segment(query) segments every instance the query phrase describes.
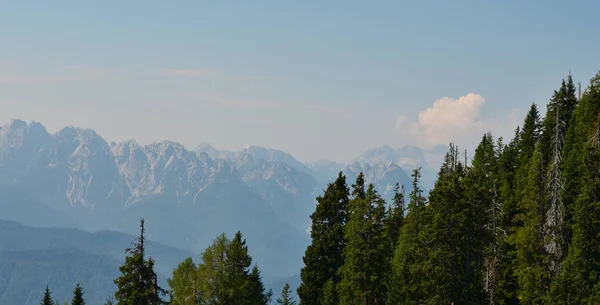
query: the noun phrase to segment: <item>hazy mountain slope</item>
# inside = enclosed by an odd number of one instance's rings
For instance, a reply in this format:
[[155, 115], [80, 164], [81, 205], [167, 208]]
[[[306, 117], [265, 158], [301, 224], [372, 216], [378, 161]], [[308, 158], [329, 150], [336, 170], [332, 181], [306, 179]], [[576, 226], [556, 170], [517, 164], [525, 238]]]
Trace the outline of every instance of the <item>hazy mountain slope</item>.
[[321, 183], [327, 183], [332, 181], [336, 178], [338, 173], [345, 167], [343, 163], [327, 160], [321, 160], [307, 164], [307, 166], [312, 172], [315, 179]]
[[[114, 291], [113, 280], [119, 275], [118, 268], [125, 258], [124, 248], [130, 247], [136, 236], [113, 231], [87, 232], [75, 229], [51, 228], [36, 228], [11, 221], [0, 220], [0, 304], [39, 304], [39, 300], [46, 283], [50, 284], [54, 295], [58, 296], [61, 300], [71, 292], [76, 282], [80, 280], [88, 296], [90, 288], [94, 291], [88, 300], [88, 304], [102, 304], [106, 296]], [[147, 254], [155, 259], [155, 268], [164, 286], [176, 265], [188, 257], [192, 257], [195, 261], [199, 261], [201, 252], [189, 252], [148, 240], [146, 244]], [[273, 265], [283, 265], [293, 254], [280, 252], [276, 249], [263, 249], [255, 247], [256, 240], [262, 236], [247, 237], [252, 252], [269, 251], [274, 255], [260, 254], [274, 260]], [[274, 276], [268, 272], [270, 263], [263, 261], [260, 265], [267, 287], [277, 289], [282, 276]], [[147, 236], [153, 240], [158, 230], [147, 220]], [[284, 270], [293, 275], [297, 270]], [[209, 228], [215, 224], [206, 224]], [[219, 229], [210, 229], [216, 232]], [[29, 303], [28, 298], [34, 301]]]
[[118, 268], [120, 262], [107, 256], [93, 254], [80, 250], [71, 248], [69, 249], [51, 249], [15, 251], [7, 250], [0, 251], [0, 304], [39, 305], [46, 285], [50, 286], [54, 299], [60, 302], [71, 299], [73, 289], [78, 282], [83, 286], [87, 305], [101, 305], [115, 290], [112, 280], [119, 275]]
[[81, 228], [82, 225], [70, 217], [40, 202], [34, 198], [28, 195], [24, 192], [13, 187], [0, 186], [0, 218], [13, 220], [31, 226], [50, 227]]
[[[65, 249], [74, 248], [95, 254], [108, 256], [119, 261], [124, 259], [124, 250], [132, 245], [137, 236], [113, 231], [88, 232], [76, 229], [54, 228], [42, 228], [22, 225], [16, 222], [0, 219], [0, 250], [22, 251], [52, 249]], [[148, 237], [152, 237], [147, 243], [147, 254], [155, 258], [157, 271], [167, 277], [178, 263], [187, 257], [199, 254], [167, 246], [153, 241], [154, 228], [149, 230]]]
[[296, 229], [305, 230], [310, 224], [310, 218], [308, 217], [313, 210], [319, 184], [315, 178], [308, 174], [300, 171], [285, 163], [277, 161], [268, 161], [255, 156], [250, 153], [239, 153], [231, 162], [233, 166], [239, 174], [242, 181], [252, 188], [252, 190], [268, 203], [277, 216], [289, 223]]
[[296, 230], [284, 219], [278, 217], [271, 206], [278, 202], [268, 202], [242, 181], [235, 168], [222, 159], [213, 160], [205, 154], [197, 155], [177, 143], [167, 141], [141, 146], [132, 141], [110, 145], [93, 131], [69, 127], [53, 134], [48, 134], [42, 125], [14, 120], [0, 129], [0, 181], [8, 187], [22, 190], [38, 201], [76, 220], [87, 230], [111, 229], [120, 230], [129, 233], [136, 233], [139, 218], [147, 217], [149, 230], [155, 230], [155, 239], [160, 242], [185, 248], [198, 252], [208, 246], [214, 237], [223, 231], [232, 234], [239, 229], [250, 239], [257, 261], [273, 269], [274, 274], [297, 268], [301, 265], [302, 248], [306, 246], [307, 234], [300, 229]]

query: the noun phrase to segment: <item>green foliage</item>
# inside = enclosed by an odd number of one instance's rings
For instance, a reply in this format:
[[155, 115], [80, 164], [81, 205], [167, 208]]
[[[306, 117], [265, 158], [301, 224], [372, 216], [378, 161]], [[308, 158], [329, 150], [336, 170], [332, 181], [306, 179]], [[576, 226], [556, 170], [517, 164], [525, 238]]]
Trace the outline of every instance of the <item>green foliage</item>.
[[596, 304], [599, 296], [600, 268], [600, 243], [597, 235], [600, 230], [600, 114], [600, 74], [593, 79], [590, 87], [582, 99], [580, 104], [582, 108], [590, 112], [575, 112], [575, 138], [586, 139], [580, 145], [581, 158], [567, 160], [581, 164], [568, 164], [579, 174], [579, 179], [577, 195], [572, 205], [572, 242], [569, 248], [568, 255], [563, 264], [561, 272], [552, 287], [551, 297], [558, 304]]
[[182, 305], [202, 304], [215, 305], [237, 304], [242, 305], [265, 305], [270, 303], [272, 292], [264, 287], [259, 269], [256, 265], [252, 266], [252, 260], [248, 253], [246, 242], [239, 230], [231, 241], [223, 234], [219, 235], [213, 242], [202, 254], [202, 262], [196, 267], [191, 258], [186, 259], [173, 271], [173, 275], [168, 281], [171, 292], [171, 304]]
[[524, 195], [521, 202], [523, 213], [518, 216], [519, 220], [525, 225], [517, 231], [517, 249], [519, 292], [519, 298], [523, 304], [543, 304], [549, 288], [549, 278], [546, 266], [547, 256], [543, 248], [542, 232], [544, 211], [544, 204], [543, 197], [544, 191], [541, 146], [538, 145], [533, 155], [531, 165], [529, 169], [528, 182], [524, 190]]
[[397, 244], [400, 232], [400, 228], [402, 227], [404, 219], [406, 206], [405, 201], [405, 193], [404, 186], [401, 187], [397, 182], [394, 188], [393, 205], [388, 209], [387, 213], [387, 217], [385, 223], [385, 232], [387, 240], [389, 243], [390, 252], [389, 255], [390, 262], [393, 257], [393, 251]]
[[[339, 282], [339, 270], [345, 261], [342, 254], [345, 245], [344, 228], [347, 221], [347, 207], [349, 199], [349, 190], [346, 183], [346, 177], [340, 172], [336, 180], [328, 185], [324, 193], [316, 198], [317, 202], [316, 210], [311, 216], [312, 223], [311, 230], [311, 243], [307, 248], [303, 258], [304, 266], [301, 271], [301, 283], [297, 290], [301, 305], [315, 305], [320, 304], [325, 284], [330, 280], [335, 287]], [[328, 293], [335, 293], [335, 289], [331, 289]], [[338, 298], [330, 295], [332, 301]]]
[[48, 286], [46, 286], [44, 294], [42, 300], [40, 304], [43, 305], [55, 305], [54, 301], [52, 299], [50, 290]]
[[196, 267], [191, 257], [180, 263], [173, 272], [172, 277], [167, 280], [172, 296], [171, 301], [171, 305], [193, 305], [198, 304], [200, 297], [198, 274]]
[[133, 248], [126, 249], [127, 256], [124, 263], [119, 269], [122, 275], [113, 281], [117, 286], [117, 290], [114, 295], [118, 305], [151, 305], [166, 304], [161, 297], [165, 292], [158, 284], [157, 276], [154, 270], [154, 261], [150, 258], [145, 260], [145, 234], [144, 221], [142, 218], [140, 226], [140, 234]]
[[73, 292], [73, 298], [71, 302], [71, 305], [85, 305], [86, 303], [83, 297], [83, 290], [79, 283], [78, 282]]
[[427, 300], [430, 295], [430, 282], [428, 282], [429, 277], [432, 273], [431, 265], [426, 263], [428, 259], [431, 245], [428, 239], [430, 235], [428, 224], [431, 224], [433, 217], [431, 210], [425, 204], [425, 198], [419, 186], [421, 174], [419, 169], [415, 169], [412, 175], [413, 181], [412, 190], [410, 194], [409, 211], [401, 229], [397, 248], [393, 259], [391, 281], [389, 285], [388, 304], [424, 304], [424, 300]]
[[[532, 104], [522, 127], [515, 131], [514, 138], [505, 145], [501, 137], [495, 143], [491, 134], [484, 134], [469, 166], [462, 158], [457, 147], [452, 144], [440, 169], [435, 185], [427, 199], [420, 188], [420, 168], [414, 169], [410, 200], [406, 212], [404, 190], [397, 183], [393, 203], [387, 211], [385, 202], [360, 172], [354, 184], [351, 197], [342, 172], [317, 199], [316, 211], [312, 214], [311, 243], [306, 250], [298, 293], [301, 305], [456, 304], [600, 304], [600, 146], [600, 72], [579, 101], [575, 96], [575, 88], [570, 74], [553, 96], [542, 124], [536, 105]], [[231, 240], [221, 233], [202, 254], [202, 262], [196, 266], [190, 257], [179, 264], [168, 281], [172, 305], [268, 305], [273, 295], [263, 284], [260, 271], [252, 262], [245, 240], [239, 230]], [[115, 294], [118, 304], [164, 304], [159, 295], [162, 291], [157, 284], [152, 259], [144, 260], [144, 230], [143, 221], [140, 238], [120, 269], [123, 275], [115, 281], [119, 290]], [[286, 282], [276, 304], [294, 305], [290, 285]], [[71, 305], [84, 304], [82, 289], [77, 284]], [[41, 304], [56, 305], [47, 287]]]
[[349, 205], [349, 219], [345, 229], [345, 235], [346, 245], [343, 251], [344, 263], [340, 271], [342, 278], [339, 284], [340, 298], [340, 304], [378, 304], [383, 303], [387, 295], [386, 279], [389, 268], [389, 247], [384, 230], [385, 214], [385, 202], [375, 190], [371, 183], [365, 192], [364, 177], [362, 173], [358, 176], [353, 192], [354, 196]]
[[291, 294], [290, 284], [286, 283], [283, 288], [281, 293], [281, 297], [277, 299], [277, 304], [284, 305], [296, 305], [296, 302]]

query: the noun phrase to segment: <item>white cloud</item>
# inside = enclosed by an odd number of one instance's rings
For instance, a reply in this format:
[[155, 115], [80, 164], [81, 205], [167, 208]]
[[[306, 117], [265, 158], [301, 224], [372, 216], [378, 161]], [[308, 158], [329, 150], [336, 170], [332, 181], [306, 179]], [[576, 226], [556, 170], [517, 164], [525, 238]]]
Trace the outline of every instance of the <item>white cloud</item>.
[[439, 144], [445, 144], [452, 142], [471, 148], [478, 143], [484, 132], [492, 132], [495, 136], [503, 136], [517, 125], [515, 112], [506, 113], [506, 117], [496, 120], [492, 119], [486, 120], [479, 115], [486, 101], [484, 97], [474, 92], [458, 98], [443, 97], [435, 101], [432, 106], [420, 112], [415, 120], [411, 120], [404, 115], [397, 116], [394, 127], [404, 136], [403, 140], [419, 146], [428, 147]]
[[201, 68], [191, 68], [189, 69], [165, 69], [165, 72], [181, 76], [190, 77], [213, 77], [217, 75], [218, 73], [219, 72], [211, 69]]

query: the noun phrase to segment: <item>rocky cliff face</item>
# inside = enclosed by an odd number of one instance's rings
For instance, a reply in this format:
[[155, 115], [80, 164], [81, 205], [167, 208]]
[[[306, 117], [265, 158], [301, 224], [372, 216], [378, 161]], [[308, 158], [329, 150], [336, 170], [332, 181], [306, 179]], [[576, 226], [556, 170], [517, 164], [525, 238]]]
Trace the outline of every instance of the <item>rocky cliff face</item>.
[[[391, 198], [391, 191], [397, 182], [409, 187], [411, 178], [405, 173], [410, 159], [417, 165], [427, 164], [421, 151], [410, 150], [378, 149], [366, 153], [350, 165], [329, 161], [304, 164], [285, 152], [253, 146], [234, 152], [219, 151], [206, 144], [192, 152], [176, 142], [165, 141], [144, 146], [132, 141], [110, 144], [93, 130], [67, 127], [51, 135], [41, 123], [14, 120], [0, 128], [0, 187], [7, 195], [0, 204], [0, 214], [13, 215], [25, 223], [57, 226], [57, 221], [49, 222], [39, 213], [51, 215], [53, 219], [66, 219], [63, 226], [78, 226], [88, 230], [113, 229], [136, 233], [139, 218], [144, 216], [157, 241], [198, 252], [202, 250], [221, 232], [232, 234], [241, 229], [260, 263], [265, 261], [266, 273], [287, 275], [298, 270], [302, 264], [301, 258], [309, 239], [310, 215], [314, 209], [315, 198], [337, 174], [341, 169], [347, 177], [350, 186], [360, 171], [364, 172], [367, 183], [373, 183], [385, 198]], [[1, 209], [11, 209], [3, 214]]]

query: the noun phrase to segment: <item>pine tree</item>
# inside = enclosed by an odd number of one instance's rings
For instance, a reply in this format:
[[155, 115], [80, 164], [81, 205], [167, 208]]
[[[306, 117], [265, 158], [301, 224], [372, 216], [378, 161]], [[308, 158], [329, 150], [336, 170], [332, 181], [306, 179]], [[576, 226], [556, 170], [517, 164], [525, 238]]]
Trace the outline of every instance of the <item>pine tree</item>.
[[[315, 305], [320, 304], [324, 286], [331, 279], [335, 287], [339, 281], [339, 268], [344, 264], [342, 253], [345, 245], [344, 236], [344, 229], [347, 219], [347, 209], [349, 194], [349, 190], [346, 184], [346, 177], [340, 172], [336, 180], [328, 185], [322, 196], [318, 196], [316, 210], [311, 216], [312, 223], [311, 230], [311, 243], [307, 248], [303, 258], [304, 266], [301, 271], [301, 283], [297, 290], [301, 305]], [[335, 289], [328, 292], [334, 293]], [[330, 299], [336, 300], [337, 296]]]
[[244, 284], [248, 281], [250, 269], [252, 264], [252, 260], [249, 254], [245, 239], [243, 237], [241, 232], [237, 231], [233, 239], [229, 243], [226, 254], [225, 275], [225, 280], [222, 284], [228, 292], [227, 298], [231, 300], [233, 304], [241, 304], [246, 296], [245, 293], [254, 293], [244, 291]]
[[[430, 303], [443, 304], [453, 302], [460, 304], [480, 304], [484, 301], [482, 276], [483, 272], [483, 251], [486, 240], [485, 230], [487, 203], [476, 187], [475, 177], [469, 177], [467, 169], [459, 157], [458, 148], [451, 144], [450, 149], [439, 173], [437, 181], [429, 196], [429, 206], [434, 217], [432, 222], [428, 240], [432, 241], [429, 259], [427, 263], [436, 272], [432, 272], [429, 281], [433, 282], [432, 294], [429, 298]], [[480, 148], [475, 156], [474, 162], [491, 162], [484, 159], [489, 156], [482, 153]], [[488, 144], [486, 148], [491, 147], [493, 156], [493, 144]]]
[[470, 185], [473, 216], [482, 215], [484, 220], [481, 224], [485, 231], [480, 231], [481, 244], [475, 243], [483, 247], [484, 265], [483, 287], [490, 305], [501, 304], [503, 299], [499, 291], [502, 271], [505, 267], [503, 263], [503, 251], [502, 246], [507, 236], [502, 226], [503, 216], [503, 207], [502, 198], [499, 194], [500, 175], [498, 167], [499, 157], [502, 153], [502, 143], [500, 139], [496, 148], [492, 136], [489, 132], [483, 136], [482, 140], [476, 150], [468, 176], [469, 180], [465, 183]]
[[562, 270], [553, 285], [551, 294], [554, 304], [596, 304], [599, 299], [600, 285], [600, 242], [597, 235], [600, 230], [600, 113], [600, 72], [592, 81], [591, 85], [580, 101], [581, 112], [576, 111], [576, 138], [581, 140], [579, 151], [583, 154], [583, 159], [571, 159], [572, 162], [581, 162], [581, 164], [572, 164], [572, 169], [578, 169], [580, 178], [578, 185], [577, 195], [572, 207], [573, 222], [572, 227], [572, 242], [568, 250], [568, 255], [563, 264]]
[[542, 160], [541, 145], [538, 145], [531, 160], [531, 164], [529, 170], [528, 182], [525, 187], [521, 205], [524, 212], [518, 216], [524, 227], [519, 228], [517, 234], [517, 254], [518, 266], [517, 270], [519, 285], [519, 298], [522, 304], [545, 304], [546, 297], [549, 289], [550, 276], [547, 269], [547, 264], [548, 258], [544, 249], [543, 236], [542, 227], [543, 229], [545, 211], [544, 200], [544, 172], [542, 166]]
[[171, 305], [195, 305], [200, 304], [201, 296], [199, 288], [199, 281], [196, 266], [191, 258], [187, 258], [176, 267], [172, 274], [172, 277], [167, 280], [167, 282], [171, 292]]
[[281, 293], [281, 297], [277, 299], [277, 304], [284, 305], [296, 305], [296, 302], [291, 294], [291, 291], [289, 283], [285, 283]]
[[519, 153], [519, 139], [520, 131], [518, 127], [513, 138], [506, 146], [497, 149], [498, 161], [498, 171], [497, 176], [499, 183], [499, 190], [498, 197], [501, 207], [501, 215], [500, 228], [502, 235], [498, 242], [500, 250], [500, 260], [498, 263], [501, 269], [497, 271], [497, 285], [494, 293], [497, 304], [519, 304], [516, 291], [518, 287], [517, 279], [515, 275], [516, 263], [515, 229], [515, 217], [519, 210], [519, 203], [516, 199], [515, 189], [517, 164]]
[[78, 282], [73, 292], [73, 298], [71, 302], [71, 305], [85, 305], [85, 301], [83, 297], [83, 290]]
[[405, 211], [406, 207], [405, 200], [405, 191], [404, 186], [400, 186], [397, 182], [394, 188], [393, 205], [389, 208], [386, 223], [386, 235], [390, 244], [391, 253], [390, 254], [390, 261], [393, 257], [393, 250], [396, 246], [398, 241], [400, 230], [403, 224]]
[[563, 197], [563, 180], [562, 173], [563, 167], [562, 163], [565, 137], [574, 111], [578, 103], [575, 93], [575, 87], [570, 74], [567, 81], [563, 80], [560, 89], [555, 91], [547, 107], [547, 111], [543, 125], [543, 133], [540, 139], [541, 144], [544, 149], [541, 150], [543, 167], [546, 172], [545, 199], [547, 203], [543, 231], [544, 246], [549, 255], [548, 268], [553, 277], [558, 274], [562, 261], [566, 255], [567, 243], [566, 235], [568, 231], [565, 225], [566, 213]]
[[251, 305], [266, 305], [270, 304], [272, 296], [272, 291], [265, 289], [258, 267], [255, 265], [252, 269], [247, 282], [245, 286], [247, 288], [244, 299], [238, 304]]
[[41, 305], [55, 305], [54, 301], [52, 299], [50, 290], [48, 286], [47, 285], [41, 302]]
[[354, 197], [349, 204], [349, 218], [345, 231], [346, 245], [343, 252], [345, 262], [341, 269], [342, 278], [339, 285], [340, 297], [340, 304], [383, 304], [387, 295], [386, 284], [389, 267], [389, 250], [384, 229], [385, 213], [385, 202], [375, 190], [371, 183], [365, 192], [364, 174], [360, 173], [354, 186]]
[[433, 218], [422, 191], [419, 185], [421, 176], [419, 167], [412, 172], [412, 189], [408, 209], [408, 213], [401, 229], [398, 244], [395, 251], [392, 267], [392, 273], [389, 288], [387, 304], [397, 304], [420, 305], [431, 296], [431, 284], [428, 280], [432, 273], [426, 264], [430, 251], [428, 237], [428, 225], [431, 224]]
[[118, 305], [152, 305], [165, 304], [161, 297], [165, 292], [162, 288], [158, 286], [157, 276], [154, 270], [154, 262], [152, 258], [145, 260], [145, 232], [144, 221], [142, 218], [140, 226], [140, 234], [133, 248], [126, 249], [127, 256], [123, 265], [119, 269], [122, 275], [114, 281], [117, 286], [117, 290], [114, 295]]

